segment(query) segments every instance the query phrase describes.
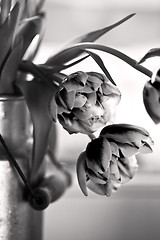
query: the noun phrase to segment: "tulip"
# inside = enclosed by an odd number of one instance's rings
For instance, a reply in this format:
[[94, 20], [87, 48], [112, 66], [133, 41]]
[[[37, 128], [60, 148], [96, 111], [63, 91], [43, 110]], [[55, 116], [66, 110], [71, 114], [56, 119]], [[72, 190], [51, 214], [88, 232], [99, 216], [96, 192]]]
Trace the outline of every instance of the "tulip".
[[121, 94], [117, 87], [111, 83], [105, 75], [99, 73], [93, 72], [84, 72], [80, 71], [70, 75], [63, 81], [59, 91], [58, 92], [55, 97], [57, 106], [58, 119], [61, 124], [70, 134], [75, 133], [81, 133], [88, 134], [92, 133], [96, 131], [101, 127], [105, 126], [107, 122], [113, 121], [115, 110], [120, 100]]
[[134, 176], [137, 171], [138, 167], [137, 160], [135, 155], [139, 153], [148, 153], [152, 152], [151, 146], [153, 142], [149, 135], [149, 133], [143, 128], [127, 124], [113, 124], [103, 128], [101, 132], [99, 137], [92, 140], [87, 146], [85, 151], [81, 153], [78, 159], [77, 164], [77, 175], [79, 184], [82, 191], [86, 196], [88, 195], [87, 188], [94, 192], [98, 194], [103, 195], [109, 196], [123, 184], [131, 180]]
[[151, 118], [155, 123], [156, 124], [160, 123], [160, 81], [159, 77], [160, 73], [160, 71], [158, 68], [153, 74], [151, 81], [149, 81], [145, 84], [143, 92], [143, 99], [146, 110]]
[[138, 126], [127, 124], [112, 124], [114, 125], [109, 125], [103, 128], [101, 132], [100, 133], [101, 138], [102, 136], [108, 139], [112, 142], [116, 143], [116, 145], [120, 148], [123, 155], [127, 157], [131, 157], [133, 155], [140, 153], [148, 153], [152, 152], [150, 145], [153, 145], [153, 141], [150, 136], [148, 132], [143, 128]]

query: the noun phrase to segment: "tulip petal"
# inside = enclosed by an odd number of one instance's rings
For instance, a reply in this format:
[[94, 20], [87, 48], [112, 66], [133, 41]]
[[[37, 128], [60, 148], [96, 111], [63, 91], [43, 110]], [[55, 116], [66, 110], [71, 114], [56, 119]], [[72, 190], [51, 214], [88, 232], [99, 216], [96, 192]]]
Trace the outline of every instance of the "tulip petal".
[[67, 92], [65, 88], [63, 88], [59, 93], [59, 101], [61, 102], [62, 106], [63, 106], [67, 109], [70, 110], [72, 109], [74, 105], [75, 95], [75, 91], [73, 91]]
[[138, 167], [137, 160], [135, 156], [133, 156], [129, 158], [120, 158], [118, 162], [119, 172], [120, 170], [121, 176], [121, 183], [123, 183], [123, 184], [131, 180], [137, 171]]
[[82, 152], [78, 158], [77, 163], [76, 169], [77, 173], [78, 182], [80, 187], [82, 191], [85, 196], [88, 196], [88, 194], [86, 186], [86, 162], [85, 164], [86, 156], [86, 152]]
[[83, 105], [84, 107], [84, 105], [87, 101], [87, 97], [82, 94], [76, 93], [75, 98], [74, 104], [74, 108], [81, 108]]
[[105, 184], [106, 182], [100, 174], [96, 173], [91, 169], [87, 169], [87, 173], [91, 181], [98, 184]]
[[66, 89], [68, 91], [75, 91], [79, 90], [84, 87], [87, 81], [88, 77], [87, 73], [80, 71], [75, 73], [74, 73], [68, 76], [68, 77], [62, 84]]
[[131, 174], [129, 173], [127, 168], [126, 167], [126, 166], [123, 162], [119, 160], [118, 163], [118, 167], [121, 175], [121, 179], [123, 177], [124, 179], [124, 175], [126, 179], [127, 177], [127, 181], [128, 181], [133, 177], [129, 175]]
[[88, 188], [93, 192], [100, 195], [106, 195], [106, 191], [105, 186], [104, 184], [98, 184], [93, 182], [89, 180], [88, 182], [87, 180], [87, 188]]
[[100, 172], [98, 173], [103, 173], [109, 166], [110, 161], [111, 159], [111, 155], [112, 155], [110, 146], [109, 142], [105, 139], [101, 138], [98, 138], [93, 140], [87, 145], [86, 152], [87, 159], [86, 161], [88, 168], [92, 169], [95, 173]]
[[105, 178], [107, 181], [110, 177], [110, 168], [109, 168], [102, 174], [103, 178]]
[[147, 142], [143, 142], [142, 140], [142, 147], [141, 145], [139, 153], [144, 153], [142, 154], [147, 153], [152, 153], [153, 150], [152, 149], [148, 143]]
[[86, 161], [88, 168], [92, 169], [95, 173], [100, 172], [98, 173], [103, 173], [105, 170], [102, 164], [102, 155], [104, 150], [103, 145], [103, 139], [101, 138], [97, 138], [93, 140], [87, 145], [86, 152], [86, 156], [87, 160]]
[[100, 136], [106, 137], [107, 138], [112, 139], [117, 142], [126, 143], [133, 143], [138, 147], [140, 146], [141, 140], [144, 140], [148, 138], [149, 136], [149, 134], [144, 128], [128, 124], [111, 124], [113, 125], [109, 125], [103, 128], [100, 134]]
[[116, 142], [116, 143], [119, 147], [122, 153], [125, 157], [130, 157], [134, 155], [139, 153], [140, 148], [135, 145], [126, 143], [120, 143]]
[[62, 113], [64, 114], [58, 114], [58, 119], [60, 123], [63, 127], [65, 129], [71, 134], [74, 133], [82, 132], [83, 128], [81, 130], [81, 127], [78, 121], [75, 120], [69, 117], [71, 116], [68, 114]]
[[101, 85], [102, 91], [102, 93], [107, 96], [110, 95], [121, 95], [120, 91], [119, 90], [116, 86], [112, 84], [108, 81], [106, 81]]
[[144, 88], [143, 93], [143, 99], [146, 110], [149, 115], [154, 122], [156, 124], [160, 123], [160, 110], [159, 95], [156, 89], [152, 86], [150, 82], [147, 82]]
[[67, 107], [63, 100], [59, 97], [56, 96], [55, 98], [55, 102], [57, 106], [57, 110], [58, 114], [65, 113], [70, 113], [70, 111]]
[[91, 88], [92, 87], [86, 84], [85, 86], [80, 89], [78, 89], [78, 92], [81, 93], [92, 93], [93, 91], [93, 89]]
[[121, 183], [119, 181], [118, 183], [114, 181], [111, 182], [112, 186], [112, 193], [114, 193], [118, 190], [121, 185]]
[[99, 74], [95, 72], [90, 72], [89, 71], [88, 76], [87, 86], [90, 86], [93, 91], [97, 91], [98, 89], [101, 85], [103, 83], [102, 74]]
[[96, 98], [96, 93], [94, 92], [90, 93], [88, 93], [86, 94], [87, 100], [87, 101], [85, 105], [87, 107], [91, 107], [95, 105], [96, 104], [97, 96]]
[[78, 119], [82, 120], [86, 120], [90, 118], [91, 116], [92, 110], [91, 106], [90, 108], [88, 108], [84, 106], [81, 108], [74, 108], [72, 112], [73, 112], [73, 113]]
[[90, 125], [91, 126], [96, 122], [100, 120], [100, 119], [103, 115], [104, 114], [104, 110], [101, 104], [98, 102], [96, 105], [88, 107], [87, 105], [86, 107], [86, 103], [82, 108], [74, 108], [72, 112], [73, 112], [76, 117], [81, 120], [88, 120], [85, 123]]
[[112, 155], [114, 155], [118, 157], [119, 157], [119, 149], [118, 145], [114, 142], [110, 142], [111, 150], [112, 151]]
[[107, 96], [104, 95], [100, 96], [100, 101], [102, 105], [106, 110], [106, 112], [109, 108], [111, 112], [115, 112], [116, 108], [116, 107], [119, 103], [121, 99], [121, 96], [119, 95], [109, 95]]
[[115, 176], [116, 180], [118, 181], [120, 178], [120, 173], [118, 168], [117, 159], [113, 164], [113, 161], [111, 161], [110, 166], [110, 174]]
[[112, 192], [111, 178], [110, 180], [109, 178], [106, 182], [105, 187], [105, 194], [107, 197], [111, 196]]
[[107, 139], [103, 139], [103, 150], [101, 154], [102, 154], [101, 157], [101, 163], [102, 165], [105, 170], [109, 167], [112, 156], [112, 153], [110, 145]]

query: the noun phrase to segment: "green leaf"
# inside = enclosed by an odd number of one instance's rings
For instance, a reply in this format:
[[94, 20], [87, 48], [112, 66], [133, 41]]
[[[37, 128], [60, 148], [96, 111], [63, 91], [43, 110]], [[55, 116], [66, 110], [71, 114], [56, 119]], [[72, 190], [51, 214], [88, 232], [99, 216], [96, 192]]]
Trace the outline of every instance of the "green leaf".
[[94, 31], [91, 32], [81, 36], [72, 41], [67, 45], [70, 46], [77, 43], [88, 42], [93, 42], [95, 41], [103, 35], [113, 29], [126, 21], [135, 15], [135, 13], [131, 14], [127, 16], [119, 21], [111, 25], [101, 29]]
[[54, 94], [52, 89], [46, 84], [45, 83], [34, 80], [35, 81], [19, 81], [17, 84], [24, 96], [30, 112], [33, 124], [33, 135], [34, 139], [33, 150], [33, 157], [31, 178], [33, 179], [34, 178], [42, 163], [48, 146], [48, 139], [50, 131], [52, 124], [51, 116], [50, 116], [48, 108], [50, 100], [53, 95]]
[[24, 10], [26, 14], [26, 17], [31, 17], [39, 13], [40, 13], [41, 10], [45, 1], [46, 0], [40, 0], [36, 1], [38, 0], [35, 1], [31, 0], [27, 0], [25, 5], [25, 9]]
[[14, 36], [17, 23], [19, 10], [19, 2], [17, 2], [12, 10], [10, 14], [6, 20], [2, 25], [0, 28], [0, 70], [2, 70], [2, 65], [4, 62], [4, 61], [12, 46]]
[[62, 169], [62, 165], [56, 160], [56, 155], [57, 139], [57, 134], [56, 123], [54, 122], [52, 122], [52, 124], [49, 135], [48, 142], [48, 150], [47, 152], [49, 156], [49, 158], [53, 164], [55, 166], [60, 169], [61, 167]]
[[21, 41], [14, 48], [8, 57], [2, 70], [2, 72], [0, 78], [0, 94], [14, 94], [15, 89], [14, 88], [14, 82], [16, 79], [18, 67], [22, 55], [21, 54], [23, 46], [23, 42], [21, 38]]
[[[37, 2], [36, 11], [34, 12], [39, 13], [40, 12], [42, 8], [45, 1], [46, 0], [39, 0], [38, 4]], [[32, 0], [32, 2], [33, 2], [33, 1]], [[31, 5], [32, 7], [32, 4]]]
[[1, 0], [1, 5], [0, 20], [0, 25], [3, 24], [6, 19], [7, 18], [10, 11], [11, 5], [11, 0]]
[[[104, 45], [92, 43], [79, 43], [63, 50], [58, 54], [57, 53], [57, 58], [63, 59], [65, 60], [67, 55], [71, 56], [71, 55], [73, 56], [75, 51], [78, 49], [84, 50], [83, 51], [83, 52], [89, 49], [102, 51], [106, 53], [110, 54], [120, 59], [128, 64], [137, 70], [151, 78], [152, 76], [152, 72], [148, 69], [143, 67], [142, 65], [138, 64], [138, 62], [127, 55], [118, 50]], [[61, 70], [65, 69], [66, 67], [61, 66]], [[56, 67], [55, 65], [54, 71], [56, 71]], [[58, 68], [57, 68], [58, 70], [60, 69]]]
[[[19, 40], [22, 36], [24, 42], [22, 55], [26, 54], [27, 57], [24, 58], [31, 61], [34, 57], [40, 44], [42, 37], [42, 28], [43, 20], [44, 20], [42, 16], [37, 16], [27, 19], [23, 20], [17, 31], [16, 38], [15, 42], [19, 41]], [[38, 41], [34, 42], [34, 46], [33, 43], [34, 39]], [[37, 37], [37, 39], [34, 38]], [[25, 52], [28, 51], [28, 53]]]
[[152, 49], [151, 49], [140, 59], [139, 64], [140, 64], [147, 60], [148, 58], [160, 56], [160, 48], [154, 48]]
[[42, 41], [42, 36], [39, 34], [37, 34], [32, 40], [23, 57], [24, 60], [33, 61], [39, 49], [40, 45]]
[[50, 102], [49, 106], [49, 110], [52, 120], [56, 122], [57, 120], [57, 105], [55, 100], [55, 96], [54, 94]]
[[[95, 41], [103, 35], [114, 28], [118, 26], [136, 14], [131, 14], [126, 17], [122, 19], [116, 23], [112, 25], [101, 29], [96, 31], [91, 32], [80, 37], [76, 39], [69, 43], [66, 47], [72, 46], [73, 45], [77, 43], [88, 42], [93, 42]], [[81, 54], [84, 53], [79, 49], [75, 49], [74, 51], [70, 52], [68, 52], [68, 54], [61, 56], [61, 51], [53, 56], [54, 57], [49, 58], [46, 63], [49, 65], [58, 64], [62, 64], [66, 63], [71, 60], [77, 57]]]
[[115, 85], [116, 85], [116, 84], [112, 78], [110, 74], [106, 68], [101, 58], [98, 54], [96, 54], [91, 51], [86, 50], [86, 51], [95, 61], [99, 66], [104, 73], [111, 82]]

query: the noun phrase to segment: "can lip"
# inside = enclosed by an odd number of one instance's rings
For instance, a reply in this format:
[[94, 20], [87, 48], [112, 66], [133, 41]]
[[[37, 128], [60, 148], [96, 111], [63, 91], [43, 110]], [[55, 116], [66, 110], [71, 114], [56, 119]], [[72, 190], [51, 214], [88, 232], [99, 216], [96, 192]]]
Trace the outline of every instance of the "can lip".
[[0, 101], [19, 101], [24, 100], [24, 96], [20, 95], [0, 95]]

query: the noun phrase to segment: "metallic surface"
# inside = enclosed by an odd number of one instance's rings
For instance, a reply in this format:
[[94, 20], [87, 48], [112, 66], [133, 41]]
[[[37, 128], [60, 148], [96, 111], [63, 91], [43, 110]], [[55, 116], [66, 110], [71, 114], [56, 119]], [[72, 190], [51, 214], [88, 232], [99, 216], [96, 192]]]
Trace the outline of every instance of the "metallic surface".
[[[25, 189], [24, 184], [18, 174], [14, 167], [10, 162], [7, 157], [5, 151], [0, 143], [0, 240], [42, 240], [42, 223], [43, 217], [42, 212], [32, 209], [29, 204], [25, 198]], [[0, 98], [0, 133], [5, 140], [7, 145], [17, 161], [24, 173], [27, 178], [29, 177], [30, 167], [31, 152], [32, 140], [30, 130], [30, 120], [27, 108], [23, 98], [18, 98], [8, 97], [6, 98]]]

